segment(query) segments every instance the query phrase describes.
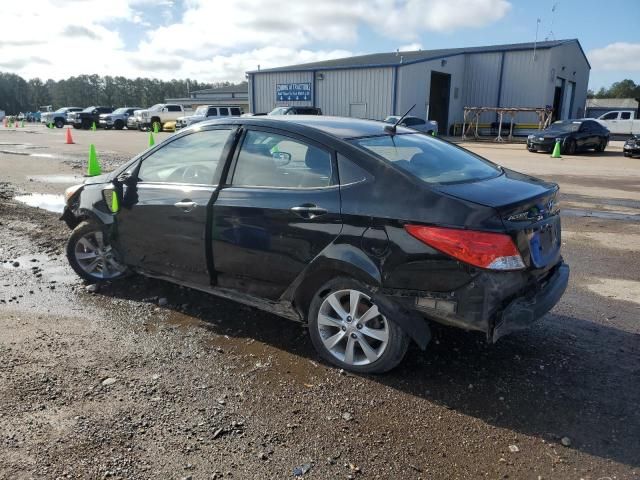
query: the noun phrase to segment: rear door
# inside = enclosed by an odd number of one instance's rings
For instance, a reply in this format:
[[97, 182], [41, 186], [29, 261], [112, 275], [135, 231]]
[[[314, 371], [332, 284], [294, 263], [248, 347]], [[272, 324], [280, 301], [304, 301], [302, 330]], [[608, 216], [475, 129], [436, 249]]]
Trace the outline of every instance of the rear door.
[[276, 130], [252, 128], [246, 131], [237, 150], [227, 183], [220, 191], [213, 207], [213, 255], [218, 286], [229, 288], [264, 298], [277, 299], [309, 263], [314, 258], [339, 235], [342, 225], [340, 210], [340, 196], [336, 173], [334, 153], [308, 139], [298, 137]]
[[210, 202], [219, 179], [222, 165], [221, 159], [228, 150], [228, 142], [231, 137], [231, 126], [208, 129], [179, 136], [170, 142], [161, 145], [142, 160], [137, 172], [132, 172], [138, 181], [124, 195], [121, 208], [116, 217], [118, 248], [127, 264], [142, 270], [171, 277], [182, 281], [205, 285], [211, 284], [206, 253], [207, 220]]

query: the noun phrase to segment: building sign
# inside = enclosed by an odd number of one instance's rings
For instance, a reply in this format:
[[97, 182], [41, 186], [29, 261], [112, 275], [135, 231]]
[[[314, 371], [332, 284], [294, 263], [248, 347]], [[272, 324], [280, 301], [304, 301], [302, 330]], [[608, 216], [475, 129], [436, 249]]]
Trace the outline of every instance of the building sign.
[[311, 101], [311, 83], [289, 83], [285, 84], [276, 84], [276, 96], [278, 102], [295, 101]]

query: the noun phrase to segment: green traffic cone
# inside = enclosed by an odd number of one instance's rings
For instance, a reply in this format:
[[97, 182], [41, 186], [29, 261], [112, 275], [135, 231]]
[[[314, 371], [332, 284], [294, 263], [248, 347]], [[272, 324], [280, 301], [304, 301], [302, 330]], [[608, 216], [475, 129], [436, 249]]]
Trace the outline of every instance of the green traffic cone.
[[551, 158], [562, 158], [560, 150], [561, 150], [560, 143], [560, 141], [561, 140], [557, 139], [552, 153]]
[[25, 122], [23, 119], [21, 122], [21, 128], [24, 128], [25, 126]]
[[91, 129], [91, 131], [96, 131], [97, 129], [95, 122], [92, 122]]
[[117, 213], [119, 210], [119, 204], [118, 195], [116, 191], [112, 191], [111, 204], [111, 209], [112, 213]]
[[159, 132], [158, 122], [154, 122], [153, 125], [153, 133], [158, 134], [156, 133], [160, 133]]
[[149, 132], [148, 146], [150, 147], [154, 145], [155, 143], [154, 139], [153, 132]]
[[50, 129], [53, 129], [54, 128], [52, 123], [51, 122], [48, 124], [48, 128]]
[[94, 144], [90, 144], [90, 148], [89, 157], [88, 163], [87, 176], [96, 176], [101, 174], [101, 169], [96, 152]]
[[434, 136], [435, 138], [436, 134], [436, 131], [434, 131], [436, 130], [432, 131], [432, 136]]

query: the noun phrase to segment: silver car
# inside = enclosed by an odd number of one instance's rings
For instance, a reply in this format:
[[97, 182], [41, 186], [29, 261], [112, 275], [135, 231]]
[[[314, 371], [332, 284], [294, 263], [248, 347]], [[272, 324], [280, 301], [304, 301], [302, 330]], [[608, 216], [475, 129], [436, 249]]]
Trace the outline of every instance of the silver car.
[[[422, 118], [411, 116], [406, 116], [399, 125], [430, 134], [437, 133], [438, 131], [438, 123], [434, 120], [430, 120], [426, 121]], [[402, 117], [394, 115], [392, 116], [388, 116], [384, 121], [385, 123], [394, 124]]]

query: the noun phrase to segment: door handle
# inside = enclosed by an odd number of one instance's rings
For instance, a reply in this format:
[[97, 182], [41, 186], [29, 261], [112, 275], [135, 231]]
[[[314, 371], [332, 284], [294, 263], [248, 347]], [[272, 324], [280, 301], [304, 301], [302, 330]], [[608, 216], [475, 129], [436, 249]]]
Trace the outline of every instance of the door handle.
[[295, 214], [303, 218], [307, 219], [311, 219], [328, 213], [326, 209], [317, 206], [312, 204], [305, 204], [298, 206], [292, 207], [290, 210]]
[[182, 209], [186, 212], [188, 212], [192, 210], [198, 206], [199, 205], [195, 202], [191, 201], [188, 201], [184, 200], [186, 201], [181, 201], [174, 203], [174, 206], [178, 208]]

